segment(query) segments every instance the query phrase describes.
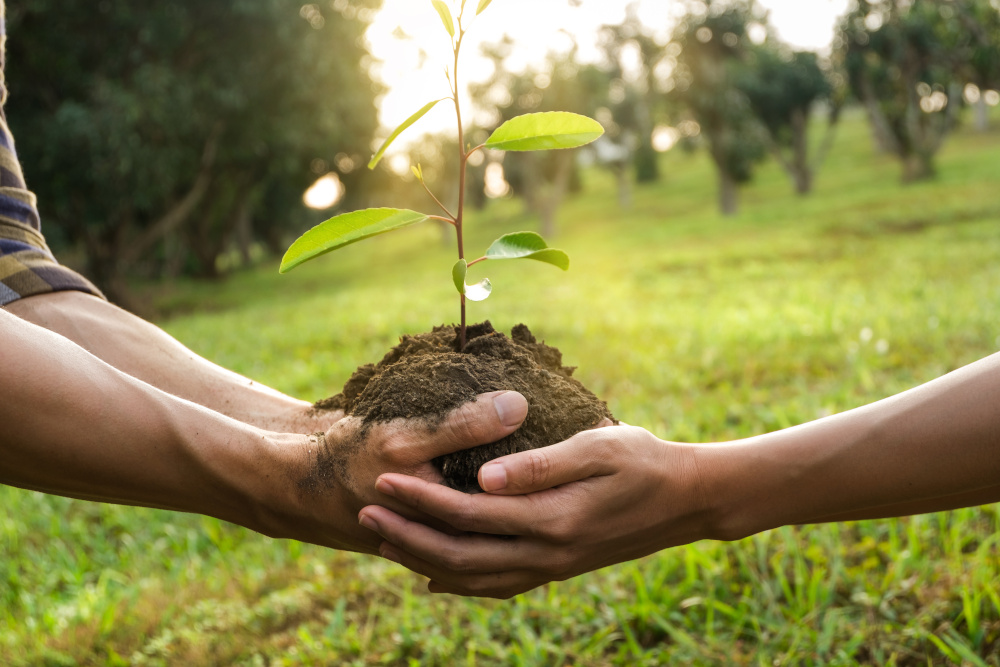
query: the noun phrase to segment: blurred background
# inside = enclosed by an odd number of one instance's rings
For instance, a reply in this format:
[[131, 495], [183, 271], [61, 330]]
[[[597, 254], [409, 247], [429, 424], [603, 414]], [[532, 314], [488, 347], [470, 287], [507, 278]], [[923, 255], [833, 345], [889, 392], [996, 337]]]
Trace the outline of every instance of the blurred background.
[[[381, 138], [425, 102], [448, 94], [449, 42], [430, 3], [401, 0], [302, 4], [274, 1], [161, 2], [143, 9], [115, 0], [87, 3], [24, 0], [9, 7], [9, 115], [27, 176], [37, 191], [50, 243], [120, 301], [128, 303], [128, 278], [217, 277], [281, 252], [297, 233], [334, 213], [372, 205], [427, 206], [409, 171], [419, 161], [436, 190], [455, 200], [454, 119], [444, 104], [412, 131], [383, 167], [371, 174], [363, 167]], [[726, 2], [554, 0], [542, 9], [528, 0], [509, 0], [476, 23], [465, 48], [462, 91], [472, 138], [483, 137], [512, 115], [541, 110], [568, 110], [596, 117], [607, 131], [600, 144], [576, 154], [488, 156], [474, 164], [468, 192], [475, 207], [487, 207], [491, 198], [514, 197], [551, 233], [560, 201], [586, 187], [578, 173], [587, 165], [614, 172], [622, 209], [627, 211], [633, 188], [670, 180], [659, 168], [659, 152], [704, 151], [713, 161], [720, 212], [738, 214], [740, 188], [751, 182], [761, 162], [774, 160], [788, 173], [791, 195], [810, 195], [846, 109], [863, 115], [877, 153], [895, 155], [902, 180], [934, 178], [937, 153], [957, 126], [989, 130], [991, 109], [1000, 103], [1000, 24], [996, 0], [933, 2]]]
[[[502, 232], [537, 230], [573, 258], [568, 275], [543, 265], [475, 267], [474, 281], [489, 275], [495, 293], [469, 312], [505, 330], [522, 321], [554, 346], [620, 419], [671, 440], [712, 442], [775, 430], [881, 399], [1000, 350], [1000, 0], [639, 0], [496, 0], [470, 27], [459, 75], [469, 141], [479, 143], [505, 120], [522, 113], [563, 109], [595, 117], [607, 130], [601, 141], [575, 152], [479, 155], [469, 168], [467, 248], [476, 253]], [[309, 401], [336, 394], [356, 366], [377, 360], [403, 335], [455, 320], [454, 239], [434, 222], [356, 245], [279, 277], [278, 260], [294, 237], [333, 214], [374, 205], [434, 210], [409, 168], [419, 164], [431, 188], [451, 207], [458, 198], [455, 119], [444, 104], [403, 135], [375, 171], [366, 168], [370, 155], [395, 126], [427, 102], [448, 95], [449, 40], [429, 0], [160, 0], [8, 0], [7, 113], [30, 189], [38, 193], [44, 231], [60, 260], [85, 272], [117, 302], [153, 319], [200, 355]], [[0, 665], [546, 665], [1000, 665], [1000, 510], [994, 506], [888, 521], [782, 528], [735, 543], [699, 543], [546, 587], [508, 602], [429, 597], [421, 579], [388, 562], [269, 539], [210, 518], [81, 502], [0, 486]]]

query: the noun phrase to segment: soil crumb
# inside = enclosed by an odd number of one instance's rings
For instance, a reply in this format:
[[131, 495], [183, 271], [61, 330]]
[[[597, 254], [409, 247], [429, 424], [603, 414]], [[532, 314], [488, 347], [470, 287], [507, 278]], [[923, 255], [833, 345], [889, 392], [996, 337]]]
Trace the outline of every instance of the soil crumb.
[[525, 421], [516, 432], [497, 442], [439, 457], [433, 462], [441, 470], [446, 486], [469, 493], [480, 493], [477, 477], [479, 468], [487, 461], [505, 455], [554, 444], [595, 426], [605, 418], [614, 419], [605, 404], [571, 375], [576, 368], [563, 366], [561, 351], [537, 340], [523, 323], [514, 327], [509, 338], [487, 322], [467, 327], [467, 343], [464, 351], [459, 351], [458, 326], [440, 326], [427, 333], [404, 337], [378, 364], [359, 367], [339, 394], [316, 404], [316, 409], [340, 409], [363, 420], [365, 424], [383, 423], [398, 418], [420, 418], [433, 428], [439, 425], [450, 411], [475, 398], [480, 393], [504, 390], [518, 391], [528, 399], [529, 411]]

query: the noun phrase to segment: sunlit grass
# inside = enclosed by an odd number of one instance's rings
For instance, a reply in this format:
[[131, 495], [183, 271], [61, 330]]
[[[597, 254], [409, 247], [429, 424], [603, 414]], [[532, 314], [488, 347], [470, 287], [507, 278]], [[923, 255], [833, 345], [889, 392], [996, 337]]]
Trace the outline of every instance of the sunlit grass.
[[[0, 664], [263, 664], [566, 665], [756, 664], [1000, 665], [1000, 513], [995, 506], [899, 520], [780, 529], [735, 544], [701, 543], [556, 584], [505, 603], [426, 596], [421, 579], [383, 561], [267, 539], [208, 518], [106, 506], [0, 489]], [[507, 329], [521, 321], [562, 351], [581, 379], [608, 401], [617, 417], [670, 439], [712, 441], [760, 433], [877, 400], [998, 350], [1000, 339], [1000, 134], [958, 133], [944, 148], [935, 182], [902, 187], [892, 158], [872, 155], [867, 126], [851, 116], [810, 198], [796, 198], [778, 166], [767, 164], [743, 196], [741, 217], [727, 221], [715, 213], [713, 175], [703, 155], [667, 154], [662, 183], [637, 190], [632, 210], [618, 211], [612, 177], [599, 171], [585, 174], [586, 192], [562, 208], [558, 240], [574, 261], [568, 275], [542, 264], [480, 266], [496, 287], [489, 301], [471, 306], [471, 316]], [[431, 225], [357, 245], [279, 277], [274, 262], [219, 284], [182, 284], [154, 292], [159, 306], [175, 314], [161, 324], [199, 353], [280, 389], [313, 400], [336, 392], [355, 366], [378, 359], [399, 336], [458, 318], [449, 271], [454, 258]], [[534, 226], [517, 201], [502, 201], [474, 217], [471, 248], [480, 249], [500, 233]]]

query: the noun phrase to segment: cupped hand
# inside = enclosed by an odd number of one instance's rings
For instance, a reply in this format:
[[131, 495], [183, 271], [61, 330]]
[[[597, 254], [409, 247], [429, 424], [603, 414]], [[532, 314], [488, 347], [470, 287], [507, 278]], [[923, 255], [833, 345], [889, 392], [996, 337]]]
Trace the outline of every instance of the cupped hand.
[[496, 441], [516, 430], [527, 413], [527, 401], [515, 391], [485, 393], [458, 408], [437, 425], [414, 419], [399, 419], [383, 424], [364, 425], [359, 418], [348, 416], [338, 421], [324, 433], [311, 436], [286, 449], [283, 455], [288, 474], [280, 476], [278, 497], [266, 512], [264, 533], [277, 537], [287, 537], [347, 550], [376, 553], [380, 538], [357, 523], [358, 512], [363, 506], [376, 502], [384, 502], [403, 515], [440, 526], [433, 518], [414, 511], [400, 503], [388, 503], [375, 489], [375, 480], [383, 473], [395, 471], [429, 483], [439, 482], [442, 476], [429, 461], [441, 455]]
[[[585, 431], [562, 443], [496, 459], [480, 468], [480, 485], [489, 493], [466, 495], [423, 478], [396, 474], [381, 475], [375, 486], [387, 499], [361, 510], [359, 521], [385, 539], [379, 549], [381, 555], [430, 578], [430, 591], [507, 598], [554, 580], [564, 580], [579, 574], [709, 536], [710, 515], [700, 481], [694, 446], [661, 441], [644, 429], [622, 425]], [[448, 534], [389, 509], [389, 501], [399, 502], [414, 512], [429, 515], [464, 533]]]

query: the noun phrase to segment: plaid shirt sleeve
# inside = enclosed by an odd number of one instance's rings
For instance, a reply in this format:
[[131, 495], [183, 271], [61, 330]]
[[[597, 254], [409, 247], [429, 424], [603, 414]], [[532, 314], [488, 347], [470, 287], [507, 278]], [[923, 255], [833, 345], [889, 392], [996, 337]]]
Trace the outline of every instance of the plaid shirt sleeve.
[[[0, 107], [0, 307], [22, 298], [57, 291], [76, 290], [104, 298], [101, 292], [87, 280], [75, 272], [58, 264], [42, 236], [35, 195], [27, 189], [15, 150], [13, 137], [8, 127], [3, 111]], [[6, 87], [3, 77], [4, 51], [6, 36], [4, 16], [4, 0], [0, 0], [0, 105], [6, 101]]]

